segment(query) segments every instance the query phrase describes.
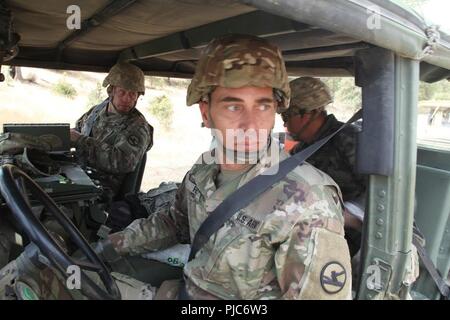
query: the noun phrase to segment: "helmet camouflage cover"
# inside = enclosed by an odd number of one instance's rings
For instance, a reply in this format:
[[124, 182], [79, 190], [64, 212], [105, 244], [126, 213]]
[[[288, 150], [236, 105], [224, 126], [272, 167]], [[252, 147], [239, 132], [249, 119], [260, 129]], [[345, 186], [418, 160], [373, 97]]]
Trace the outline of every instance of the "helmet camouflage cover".
[[112, 67], [103, 82], [103, 87], [106, 87], [110, 85], [115, 86], [119, 86], [126, 90], [138, 92], [144, 95], [145, 91], [145, 81], [144, 74], [141, 69], [134, 65], [130, 63], [126, 62], [119, 62]]
[[238, 88], [246, 86], [265, 87], [271, 87], [276, 89], [278, 102], [277, 112], [281, 112], [288, 108], [290, 92], [285, 65], [280, 50], [275, 46], [263, 39], [254, 36], [244, 35], [228, 35], [212, 40], [207, 46], [199, 59], [194, 76], [189, 86], [187, 96], [187, 105], [189, 106], [199, 102], [204, 97], [211, 93], [216, 86], [231, 88]]
[[330, 91], [326, 84], [319, 79], [311, 77], [302, 77], [291, 81], [289, 84], [291, 89], [290, 112], [298, 111], [309, 112], [327, 105], [333, 101], [333, 99]]

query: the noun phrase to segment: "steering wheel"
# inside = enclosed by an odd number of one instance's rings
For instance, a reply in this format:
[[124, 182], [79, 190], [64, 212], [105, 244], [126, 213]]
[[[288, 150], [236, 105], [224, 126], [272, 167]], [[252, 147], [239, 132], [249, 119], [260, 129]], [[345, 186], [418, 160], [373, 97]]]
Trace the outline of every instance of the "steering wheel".
[[[116, 284], [107, 268], [101, 259], [90, 246], [87, 241], [67, 216], [59, 209], [57, 205], [45, 191], [31, 178], [16, 166], [9, 164], [4, 164], [0, 170], [0, 190], [2, 195], [10, 209], [13, 215], [28, 237], [39, 249], [63, 279], [67, 279], [69, 275], [67, 273], [68, 267], [76, 265], [80, 266], [80, 290], [82, 294], [91, 299], [104, 299], [115, 300], [121, 298], [120, 292]], [[44, 207], [50, 212], [68, 234], [71, 239], [75, 244], [88, 259], [88, 263], [78, 263], [64, 251], [58, 243], [50, 234], [48, 230], [33, 213], [31, 208], [14, 180], [20, 177], [23, 178], [24, 183], [35, 199], [41, 202]], [[83, 270], [87, 270], [92, 271], [98, 274], [106, 290], [102, 288], [91, 279]]]

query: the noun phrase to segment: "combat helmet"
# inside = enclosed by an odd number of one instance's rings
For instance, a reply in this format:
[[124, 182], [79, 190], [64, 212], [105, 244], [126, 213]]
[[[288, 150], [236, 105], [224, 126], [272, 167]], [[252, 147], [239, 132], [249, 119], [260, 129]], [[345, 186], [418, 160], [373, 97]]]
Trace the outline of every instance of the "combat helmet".
[[289, 105], [289, 101], [290, 91], [286, 69], [280, 50], [275, 46], [263, 39], [254, 36], [231, 34], [212, 40], [205, 49], [198, 62], [194, 76], [188, 88], [187, 99], [186, 103], [189, 106], [199, 102], [210, 93], [218, 86], [229, 88], [238, 88], [246, 86], [265, 87], [270, 87], [274, 88], [278, 103], [277, 112], [281, 112], [287, 109]]
[[291, 81], [289, 84], [290, 85], [291, 93], [290, 107], [289, 112], [301, 111], [306, 113], [326, 106], [331, 103], [333, 99], [330, 91], [326, 84], [317, 78], [309, 77], [302, 77]]
[[[144, 74], [141, 69], [134, 65], [130, 63], [126, 62], [119, 62], [112, 67], [103, 82], [103, 87], [114, 86], [118, 86], [130, 91], [134, 91], [138, 92], [143, 95], [145, 92], [145, 81]], [[109, 94], [109, 88], [108, 91]]]

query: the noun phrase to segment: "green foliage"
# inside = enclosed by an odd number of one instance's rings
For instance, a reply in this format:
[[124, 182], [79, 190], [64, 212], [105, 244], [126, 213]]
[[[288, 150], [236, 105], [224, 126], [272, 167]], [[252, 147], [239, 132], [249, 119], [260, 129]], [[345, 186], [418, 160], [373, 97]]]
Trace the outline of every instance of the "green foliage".
[[103, 93], [103, 89], [99, 81], [96, 84], [96, 87], [91, 90], [88, 95], [87, 106], [89, 108], [93, 106], [98, 104], [104, 100]]
[[148, 82], [148, 86], [151, 88], [158, 89], [167, 86], [167, 78], [160, 77], [156, 77], [150, 76], [152, 77], [146, 77], [146, 81]]
[[173, 119], [173, 106], [169, 99], [166, 95], [162, 95], [151, 100], [149, 108], [150, 113], [155, 116], [161, 125], [167, 130], [171, 127]]
[[[354, 84], [354, 80], [352, 77], [340, 78], [332, 77], [334, 78], [321, 78], [329, 87], [334, 97], [333, 111], [353, 113], [359, 108], [361, 107], [362, 101], [361, 89]], [[450, 82], [446, 80], [444, 80], [430, 84], [429, 83], [421, 82], [419, 88], [419, 101], [430, 100], [450, 100]]]
[[441, 81], [437, 82], [431, 84], [422, 82], [420, 83], [419, 92], [419, 101], [430, 100], [450, 100], [450, 82], [446, 80]]
[[153, 77], [147, 77], [146, 81], [146, 85], [151, 88], [155, 89], [159, 89], [168, 87], [179, 88], [187, 88], [190, 82], [190, 80], [184, 79], [180, 79], [164, 77], [155, 77], [151, 76]]
[[361, 88], [355, 86], [353, 77], [347, 77], [337, 78], [333, 78], [321, 78], [329, 87], [333, 95], [334, 99], [333, 105], [336, 109], [344, 111], [352, 112], [352, 113], [361, 108], [362, 100], [361, 92]]
[[54, 92], [62, 96], [72, 99], [77, 95], [77, 92], [75, 88], [71, 84], [64, 80], [59, 80], [53, 87]]

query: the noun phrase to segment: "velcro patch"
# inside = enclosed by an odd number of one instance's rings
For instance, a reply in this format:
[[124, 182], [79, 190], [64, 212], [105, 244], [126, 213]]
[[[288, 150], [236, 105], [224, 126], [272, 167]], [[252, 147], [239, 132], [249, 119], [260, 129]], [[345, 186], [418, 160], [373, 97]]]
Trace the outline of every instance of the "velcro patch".
[[140, 141], [139, 137], [136, 135], [135, 135], [131, 134], [133, 135], [129, 135], [127, 139], [128, 143], [132, 146], [138, 146]]
[[260, 226], [261, 223], [262, 222], [250, 216], [246, 215], [242, 212], [239, 212], [235, 220], [240, 224], [245, 226], [250, 229], [255, 230]]
[[335, 261], [333, 261], [326, 264], [322, 269], [320, 275], [320, 280], [322, 288], [328, 293], [333, 294], [337, 293], [343, 289], [345, 285], [347, 278], [346, 271], [342, 264]]
[[341, 235], [335, 233], [323, 228], [315, 228], [312, 232], [311, 238], [314, 243], [308, 253], [310, 262], [302, 279], [302, 287], [300, 293], [299, 299], [312, 299], [316, 300], [321, 299], [351, 299], [351, 267], [349, 250], [345, 238]]

